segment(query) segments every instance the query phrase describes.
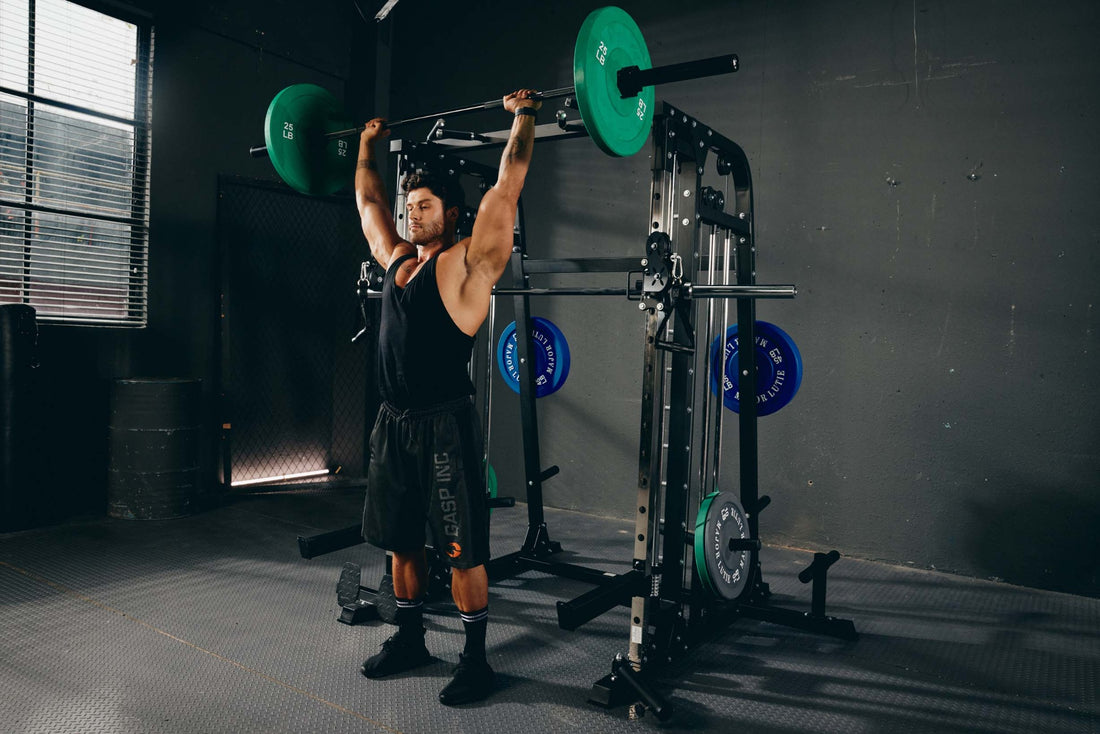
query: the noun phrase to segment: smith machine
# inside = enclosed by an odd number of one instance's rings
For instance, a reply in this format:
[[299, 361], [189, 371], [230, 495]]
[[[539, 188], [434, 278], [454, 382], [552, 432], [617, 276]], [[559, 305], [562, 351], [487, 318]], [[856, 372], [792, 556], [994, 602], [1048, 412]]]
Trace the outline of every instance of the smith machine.
[[[825, 614], [827, 571], [840, 553], [817, 553], [798, 579], [813, 586], [809, 611], [782, 608], [769, 603], [770, 590], [761, 569], [759, 519], [771, 498], [759, 494], [757, 414], [768, 393], [738, 402], [739, 495], [715, 489], [722, 485], [723, 404], [710, 385], [723, 368], [708, 345], [735, 324], [739, 342], [764, 347], [735, 351], [736, 384], [723, 383], [722, 395], [740, 385], [758, 385], [758, 371], [772, 367], [790, 358], [783, 346], [758, 333], [755, 300], [794, 298], [795, 286], [756, 284], [752, 186], [749, 164], [741, 147], [684, 112], [664, 103], [654, 120], [650, 231], [638, 257], [619, 258], [528, 259], [521, 207], [517, 220], [511, 270], [514, 288], [497, 288], [493, 298], [512, 297], [518, 334], [532, 334], [531, 298], [550, 296], [619, 296], [634, 301], [646, 321], [642, 381], [639, 463], [632, 568], [618, 574], [553, 560], [562, 545], [552, 539], [544, 515], [543, 484], [558, 473], [558, 466], [542, 467], [539, 442], [534, 342], [519, 339], [520, 401], [528, 523], [526, 538], [518, 551], [492, 560], [487, 568], [492, 582], [533, 570], [590, 583], [593, 590], [557, 605], [559, 627], [572, 631], [616, 606], [630, 607], [629, 645], [612, 661], [610, 674], [593, 684], [588, 700], [605, 707], [637, 702], [663, 720], [672, 710], [649, 681], [652, 674], [739, 617], [761, 620], [846, 639], [858, 637], [853, 622]], [[398, 176], [415, 169], [439, 169], [474, 176], [483, 190], [493, 182], [495, 170], [464, 157], [475, 150], [501, 145], [508, 131], [480, 135], [481, 139], [436, 125], [430, 142], [391, 141], [391, 151], [398, 155]], [[375, 614], [392, 621], [392, 581], [385, 575], [378, 590], [360, 585], [358, 565], [348, 563], [337, 586], [343, 621], [353, 624]], [[530, 286], [531, 275], [617, 272], [634, 281], [621, 288], [539, 288]], [[299, 540], [301, 554], [307, 558], [360, 542], [359, 527]], [[539, 140], [563, 139], [584, 134], [573, 127], [549, 124], [537, 126]], [[433, 563], [430, 599], [448, 598], [445, 565]], [[732, 192], [732, 214], [725, 211], [725, 192], [702, 184], [710, 164]], [[487, 454], [490, 431], [492, 340], [490, 336], [484, 399]], [[377, 272], [364, 266], [360, 296], [377, 286]], [[730, 319], [727, 298], [736, 301], [736, 319]], [[511, 498], [496, 498], [495, 506], [513, 505]], [[405, 206], [399, 195], [395, 210], [400, 218]], [[487, 333], [493, 334], [493, 304]]]
[[[611, 663], [609, 674], [593, 684], [588, 700], [606, 706], [630, 703], [666, 720], [672, 709], [653, 685], [653, 674], [740, 617], [761, 620], [846, 639], [858, 637], [853, 622], [825, 614], [827, 572], [840, 553], [817, 553], [798, 579], [813, 586], [809, 611], [775, 607], [761, 568], [759, 518], [771, 500], [759, 494], [757, 419], [783, 405], [797, 389], [802, 364], [792, 341], [778, 328], [756, 319], [756, 300], [794, 298], [795, 286], [756, 284], [752, 184], [748, 160], [740, 147], [684, 111], [654, 100], [653, 85], [738, 70], [736, 54], [654, 68], [637, 25], [619, 7], [594, 10], [581, 27], [574, 53], [574, 87], [543, 93], [542, 98], [565, 97], [554, 122], [535, 127], [540, 141], [588, 136], [609, 156], [633, 155], [652, 134], [653, 159], [649, 232], [637, 256], [534, 260], [527, 257], [522, 205], [517, 218], [511, 268], [513, 287], [496, 289], [489, 318], [484, 405], [487, 453], [490, 430], [495, 299], [512, 297], [516, 321], [518, 374], [528, 520], [527, 534], [519, 551], [491, 560], [488, 571], [493, 582], [532, 570], [590, 583], [594, 588], [573, 600], [557, 602], [559, 627], [572, 631], [616, 606], [630, 608], [628, 645]], [[562, 545], [551, 539], [544, 514], [543, 484], [558, 473], [557, 466], [542, 467], [535, 400], [538, 392], [530, 299], [545, 296], [620, 296], [635, 302], [645, 322], [635, 526], [632, 567], [616, 574], [554, 560]], [[295, 85], [278, 93], [267, 111], [264, 146], [250, 149], [253, 155], [269, 155], [279, 175], [296, 190], [325, 195], [348, 185], [355, 162], [347, 140], [362, 128], [349, 128], [334, 97], [314, 85]], [[469, 152], [504, 145], [508, 130], [478, 134], [448, 129], [446, 117], [501, 106], [497, 101], [392, 123], [390, 127], [435, 118], [427, 143], [392, 139], [399, 177], [419, 167], [475, 177], [483, 191], [495, 181], [496, 170], [468, 159]], [[393, 621], [392, 581], [386, 573], [378, 589], [361, 586], [359, 565], [346, 563], [336, 587], [343, 622], [354, 623], [372, 616]], [[627, 281], [623, 288], [536, 288], [530, 276], [567, 273], [622, 273]], [[724, 405], [738, 410], [739, 494], [723, 491]], [[309, 558], [362, 543], [359, 525], [298, 540], [302, 557]], [[428, 601], [449, 598], [447, 567], [436, 562], [430, 571]], [[372, 331], [367, 298], [381, 280], [367, 263], [358, 283], [368, 335]], [[711, 164], [721, 183], [718, 187], [703, 185]], [[404, 202], [399, 194], [394, 209], [402, 227]], [[740, 386], [755, 386], [748, 399], [741, 399]], [[494, 498], [495, 506], [515, 504], [510, 498]], [[730, 320], [729, 300], [736, 302], [736, 316]], [[571, 119], [567, 109], [578, 110], [581, 120]], [[470, 226], [472, 211], [460, 224]]]

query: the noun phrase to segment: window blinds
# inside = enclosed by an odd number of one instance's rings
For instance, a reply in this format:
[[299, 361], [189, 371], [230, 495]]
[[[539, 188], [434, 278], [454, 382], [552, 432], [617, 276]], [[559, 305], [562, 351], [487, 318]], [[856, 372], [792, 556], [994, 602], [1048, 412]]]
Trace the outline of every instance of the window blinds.
[[150, 24], [112, 17], [64, 0], [0, 0], [0, 303], [25, 303], [35, 307], [40, 321], [91, 325], [144, 326], [147, 318], [147, 286], [152, 33]]

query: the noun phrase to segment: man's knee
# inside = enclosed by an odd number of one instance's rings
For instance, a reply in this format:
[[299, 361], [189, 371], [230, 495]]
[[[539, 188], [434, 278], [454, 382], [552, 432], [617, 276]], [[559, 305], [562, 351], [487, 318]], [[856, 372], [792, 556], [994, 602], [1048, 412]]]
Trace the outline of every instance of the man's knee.
[[413, 551], [391, 551], [393, 558], [393, 562], [395, 566], [409, 566], [420, 567], [426, 565], [425, 552], [424, 548]]
[[487, 575], [484, 564], [481, 564], [468, 569], [453, 567], [451, 571], [453, 579], [461, 583], [478, 583], [484, 580], [487, 584]]

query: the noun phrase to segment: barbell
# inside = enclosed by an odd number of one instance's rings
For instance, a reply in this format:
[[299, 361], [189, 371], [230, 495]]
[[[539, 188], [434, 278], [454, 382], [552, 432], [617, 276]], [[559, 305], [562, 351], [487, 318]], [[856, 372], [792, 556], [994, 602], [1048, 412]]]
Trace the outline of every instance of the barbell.
[[[653, 68], [643, 35], [629, 13], [617, 7], [609, 6], [593, 10], [582, 23], [574, 49], [574, 86], [549, 90], [536, 95], [539, 100], [573, 96], [586, 131], [603, 153], [619, 158], [638, 152], [648, 138], [654, 117], [654, 85], [734, 72], [740, 67], [736, 53]], [[311, 84], [295, 84], [280, 91], [269, 105], [265, 121], [265, 146], [250, 147], [252, 157], [269, 156], [276, 171], [285, 182], [299, 192], [312, 195], [329, 195], [352, 183], [357, 152], [348, 139], [359, 135], [365, 126], [352, 127], [337, 99], [324, 88]], [[501, 98], [482, 103], [386, 123], [391, 129], [419, 122], [503, 107]]]

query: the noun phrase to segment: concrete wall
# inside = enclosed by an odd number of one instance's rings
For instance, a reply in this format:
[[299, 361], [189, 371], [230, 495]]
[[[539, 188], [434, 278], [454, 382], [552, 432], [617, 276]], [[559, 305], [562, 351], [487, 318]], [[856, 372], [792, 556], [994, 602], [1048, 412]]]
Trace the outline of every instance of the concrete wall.
[[[1094, 50], [1100, 11], [1088, 2], [793, 0], [679, 3], [638, 0], [627, 7], [642, 28], [655, 65], [736, 51], [743, 62], [739, 74], [663, 87], [657, 93], [742, 145], [754, 169], [759, 282], [797, 283], [797, 300], [760, 303], [759, 317], [782, 325], [797, 341], [806, 366], [801, 391], [790, 407], [761, 420], [761, 490], [774, 499], [761, 521], [763, 540], [1096, 595], [1100, 457], [1095, 300], [1098, 269], [1097, 94], [1100, 60]], [[380, 28], [361, 19], [352, 3], [251, 2], [180, 4], [145, 0], [156, 21], [149, 328], [139, 331], [42, 326], [42, 374], [55, 454], [41, 486], [61, 515], [102, 510], [105, 496], [107, 387], [114, 378], [161, 374], [203, 378], [211, 438], [218, 427], [217, 178], [221, 173], [274, 180], [270, 164], [243, 154], [259, 137], [270, 97], [287, 84], [310, 81], [347, 94], [348, 108], [363, 118], [372, 112], [376, 71], [390, 90], [386, 111], [396, 118], [478, 102], [522, 86], [549, 88], [572, 84], [572, 48], [581, 21], [599, 2], [524, 3], [403, 0]], [[615, 299], [569, 299], [535, 304], [565, 331], [574, 355], [571, 376], [562, 391], [540, 402], [544, 464], [563, 468], [546, 486], [547, 505], [630, 518], [636, 489], [642, 322], [634, 305]], [[604, 158], [586, 139], [538, 147], [525, 198], [531, 256], [639, 255], [648, 231], [649, 147], [630, 159]], [[522, 496], [517, 400], [497, 382], [492, 457], [505, 493]], [[377, 31], [393, 38], [392, 76], [374, 62]], [[471, 129], [499, 129], [509, 121], [492, 113], [469, 121]], [[216, 479], [215, 445], [209, 444], [203, 462], [208, 481]], [[498, 512], [497, 521], [523, 522], [522, 516]], [[511, 318], [502, 308], [498, 330]]]
[[[1097, 575], [1100, 459], [1095, 301], [1098, 269], [1097, 94], [1100, 61], [1093, 49], [1100, 13], [1092, 3], [804, 1], [629, 3], [657, 65], [736, 51], [743, 69], [735, 75], [660, 87], [658, 93], [743, 146], [753, 166], [759, 282], [795, 282], [801, 293], [795, 301], [760, 303], [758, 316], [786, 328], [801, 349], [806, 375], [793, 404], [760, 422], [761, 491], [774, 499], [761, 521], [763, 540], [1084, 593], [1100, 593]], [[559, 464], [563, 473], [545, 485], [547, 505], [632, 518], [637, 464], [642, 321], [631, 303], [579, 298], [536, 302], [535, 314], [549, 317], [565, 331], [574, 357], [567, 386], [539, 403], [544, 465]], [[507, 2], [450, 4], [430, 23], [421, 4], [404, 3], [394, 12], [395, 51], [391, 101], [393, 117], [470, 104], [522, 86], [549, 88], [571, 84], [573, 43], [584, 16], [600, 2], [534, 4], [517, 14]], [[606, 159], [587, 140], [538, 145], [525, 197], [531, 257], [640, 254], [648, 229], [649, 147], [630, 159]], [[495, 394], [493, 461], [506, 492], [522, 495], [516, 399], [499, 388]], [[500, 114], [470, 121], [470, 129], [497, 129], [508, 124]], [[450, 49], [446, 60], [413, 49]]]

